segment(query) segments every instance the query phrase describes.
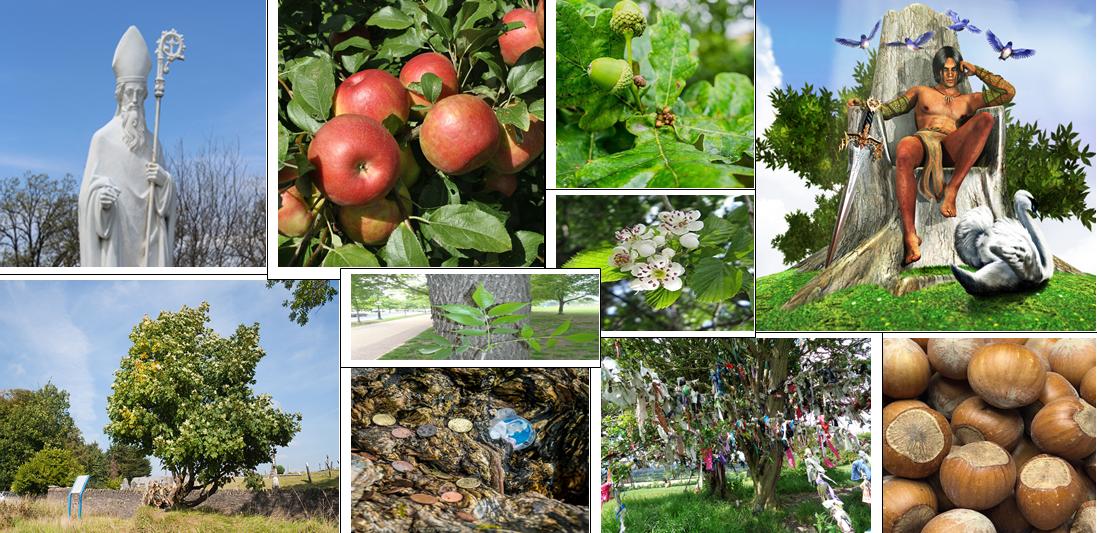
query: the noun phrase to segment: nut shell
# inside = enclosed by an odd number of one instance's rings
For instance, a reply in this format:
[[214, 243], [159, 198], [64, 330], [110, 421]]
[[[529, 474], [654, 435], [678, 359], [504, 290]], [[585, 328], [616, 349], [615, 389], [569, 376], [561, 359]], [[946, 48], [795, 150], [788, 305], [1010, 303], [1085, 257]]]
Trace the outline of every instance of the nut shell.
[[1074, 513], [1083, 501], [1085, 491], [1080, 477], [1070, 464], [1058, 457], [1044, 454], [1031, 459], [1019, 472], [1016, 490], [1017, 505], [1025, 519], [1036, 528], [1045, 529], [1055, 528], [1065, 523]]
[[953, 437], [951, 429], [943, 416], [920, 401], [912, 400], [906, 400], [889, 403], [883, 410], [884, 438], [884, 450], [883, 465], [885, 470], [897, 476], [916, 479], [924, 478], [936, 472], [952, 447]]
[[1092, 454], [1097, 443], [1095, 436], [1095, 408], [1078, 398], [1061, 398], [1050, 403], [1038, 412], [1031, 422], [1030, 431], [1033, 442], [1043, 451], [1072, 460], [1080, 460]]
[[965, 400], [976, 395], [966, 381], [949, 379], [938, 373], [931, 377], [926, 393], [928, 404], [948, 419], [951, 420], [956, 407]]
[[1018, 344], [997, 343], [983, 346], [977, 349], [968, 366], [968, 380], [973, 390], [991, 405], [1004, 409], [1011, 409], [1027, 405], [1037, 400], [1043, 389], [1046, 378], [1046, 373], [1038, 357], [1030, 350]]
[[944, 376], [951, 379], [966, 379], [968, 365], [976, 349], [986, 344], [987, 340], [981, 339], [953, 338], [935, 338], [928, 341], [926, 355], [933, 368]]
[[885, 396], [895, 399], [908, 399], [917, 397], [925, 391], [931, 375], [930, 366], [925, 354], [919, 345], [910, 339], [884, 339], [883, 348], [883, 392]]
[[1048, 357], [1052, 370], [1062, 375], [1074, 386], [1078, 389], [1085, 374], [1097, 364], [1097, 348], [1095, 339], [1076, 339], [1062, 339], [1049, 350]]
[[996, 408], [986, 403], [981, 397], [974, 396], [965, 400], [955, 408], [951, 422], [952, 431], [958, 444], [962, 445], [980, 441], [990, 441], [1007, 450], [1012, 450], [1020, 440], [1024, 429], [1022, 418], [1016, 410], [1005, 410]]
[[968, 533], [996, 533], [996, 528], [990, 519], [977, 511], [966, 509], [955, 509], [936, 516], [926, 524], [921, 533], [951, 533], [961, 531]]
[[921, 531], [925, 524], [937, 514], [937, 501], [932, 488], [925, 482], [895, 477], [887, 477], [882, 480], [883, 502], [883, 524], [885, 533], [915, 533]]
[[1083, 503], [1079, 508], [1072, 522], [1070, 533], [1094, 533], [1097, 528], [1097, 513], [1095, 513], [1095, 504], [1097, 504], [1094, 500], [1090, 500]]
[[1083, 377], [1079, 389], [1080, 396], [1092, 405], [1097, 407], [1097, 378], [1097, 367], [1091, 368]]
[[992, 521], [998, 533], [1028, 533], [1032, 531], [1032, 527], [1025, 519], [1018, 508], [1015, 497], [1008, 497], [995, 507], [985, 512], [986, 516]]
[[953, 448], [941, 465], [940, 476], [942, 488], [947, 496], [957, 507], [976, 510], [986, 510], [998, 505], [1012, 494], [1017, 474], [1016, 468], [1011, 456], [1000, 446], [990, 441], [980, 441]]

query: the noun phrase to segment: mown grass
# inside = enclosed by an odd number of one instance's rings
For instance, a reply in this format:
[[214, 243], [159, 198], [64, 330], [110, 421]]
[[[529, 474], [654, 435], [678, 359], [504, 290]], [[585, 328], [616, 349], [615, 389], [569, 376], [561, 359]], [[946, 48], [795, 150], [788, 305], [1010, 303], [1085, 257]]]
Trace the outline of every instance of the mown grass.
[[[803, 273], [791, 270], [759, 278], [757, 284], [757, 330], [762, 331], [1035, 331], [1086, 331], [1095, 329], [1095, 275], [1056, 273], [1045, 286], [1035, 291], [987, 297], [974, 297], [967, 294], [957, 282], [942, 283], [898, 297], [876, 285], [866, 285], [845, 289], [832, 294], [821, 300], [786, 311], [781, 308], [798, 290], [814, 277], [815, 273]], [[939, 273], [933, 269], [923, 269], [926, 275]]]
[[85, 514], [83, 520], [69, 519], [63, 505], [38, 500], [18, 502], [0, 502], [0, 531], [22, 533], [81, 532], [197, 532], [224, 533], [244, 531], [259, 531], [277, 533], [318, 532], [338, 532], [338, 524], [315, 520], [287, 520], [262, 516], [223, 515], [215, 512], [199, 511], [163, 511], [149, 507], [140, 507], [132, 518], [127, 519]]
[[[339, 471], [333, 468], [330, 473], [326, 470], [316, 471], [312, 471], [312, 484], [307, 483], [308, 478], [304, 473], [298, 474], [286, 474], [278, 476], [280, 488], [288, 488], [292, 487], [299, 488], [339, 488]], [[224, 488], [228, 489], [247, 490], [243, 477], [239, 477], [226, 484]], [[271, 480], [268, 476], [264, 475], [264, 484], [266, 489], [272, 489]]]
[[[599, 316], [597, 307], [586, 306], [574, 308], [567, 306], [563, 315], [557, 314], [556, 309], [534, 308], [531, 314], [531, 326], [540, 335], [547, 335], [566, 320], [571, 320], [571, 326], [566, 334], [589, 332], [597, 336]], [[599, 343], [597, 339], [588, 343], [576, 343], [562, 340], [553, 348], [531, 353], [531, 358], [535, 360], [568, 359], [597, 359]], [[393, 359], [402, 360], [412, 359], [429, 360], [447, 359], [447, 353], [422, 354], [418, 350], [434, 346], [427, 338], [433, 330], [429, 329], [382, 356], [380, 359], [389, 360]]]

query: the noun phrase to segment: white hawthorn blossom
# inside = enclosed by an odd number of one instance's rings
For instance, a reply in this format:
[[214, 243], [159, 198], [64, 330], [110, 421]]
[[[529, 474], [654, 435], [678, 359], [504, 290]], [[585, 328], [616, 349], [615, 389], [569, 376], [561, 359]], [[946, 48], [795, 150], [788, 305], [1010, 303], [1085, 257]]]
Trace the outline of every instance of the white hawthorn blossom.
[[694, 232], [701, 230], [704, 224], [700, 220], [701, 213], [696, 210], [685, 211], [675, 210], [676, 211], [664, 212], [659, 213], [658, 217], [661, 222], [660, 228], [672, 235], [679, 237], [679, 243], [684, 247], [688, 249], [696, 249], [699, 245], [699, 241], [698, 237]]
[[633, 266], [632, 273], [636, 278], [630, 282], [630, 288], [637, 291], [655, 290], [661, 286], [669, 291], [676, 291], [682, 288], [681, 276], [685, 271], [684, 267], [665, 256], [657, 254], [649, 258], [647, 262]]
[[[678, 251], [689, 251], [699, 247], [699, 236], [695, 233], [705, 226], [700, 220], [701, 214], [698, 210], [675, 211], [657, 213], [658, 224], [650, 226], [638, 224], [616, 231], [617, 242], [609, 261], [612, 266], [635, 277], [629, 283], [631, 289], [638, 291], [656, 290], [661, 287], [671, 291], [680, 290], [683, 285], [682, 278], [686, 269], [679, 263], [672, 260]], [[674, 243], [675, 239], [682, 250], [676, 250]]]

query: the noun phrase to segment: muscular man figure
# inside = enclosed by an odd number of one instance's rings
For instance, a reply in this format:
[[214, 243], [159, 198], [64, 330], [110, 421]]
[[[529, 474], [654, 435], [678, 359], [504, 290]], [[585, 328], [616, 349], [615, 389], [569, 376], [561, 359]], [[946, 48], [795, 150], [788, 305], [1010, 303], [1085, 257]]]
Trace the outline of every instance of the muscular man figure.
[[[940, 200], [940, 211], [944, 217], [956, 217], [956, 196], [965, 176], [981, 153], [994, 123], [994, 116], [975, 112], [981, 108], [1006, 104], [1015, 96], [1015, 88], [1001, 77], [963, 60], [959, 52], [950, 46], [944, 46], [935, 54], [932, 65], [936, 86], [914, 86], [897, 98], [882, 105], [878, 110], [885, 120], [914, 111], [918, 132], [900, 140], [896, 152], [896, 194], [900, 210], [905, 251], [903, 262], [904, 266], [920, 259], [921, 238], [917, 235], [914, 224], [916, 189], [926, 198]], [[966, 76], [973, 74], [986, 85], [981, 93], [961, 94], [957, 86]], [[942, 168], [945, 164], [954, 166], [952, 178], [946, 186]], [[921, 183], [916, 183], [914, 171], [917, 166], [924, 166]], [[849, 106], [861, 105], [859, 101], [853, 99], [848, 102]]]

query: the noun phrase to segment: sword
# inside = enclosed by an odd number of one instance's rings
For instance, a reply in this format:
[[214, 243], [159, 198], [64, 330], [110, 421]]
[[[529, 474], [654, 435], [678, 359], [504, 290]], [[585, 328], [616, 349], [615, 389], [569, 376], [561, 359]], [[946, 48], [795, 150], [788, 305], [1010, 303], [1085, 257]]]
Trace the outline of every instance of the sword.
[[828, 247], [824, 268], [829, 267], [834, 257], [847, 217], [852, 206], [853, 192], [862, 172], [867, 166], [868, 157], [871, 156], [873, 160], [879, 160], [885, 147], [883, 142], [869, 135], [870, 129], [874, 121], [876, 110], [882, 105], [877, 99], [869, 98], [866, 103], [859, 127], [853, 132], [847, 132], [840, 143], [839, 151], [849, 148], [853, 158], [850, 168], [849, 180], [843, 190], [831, 241]]
[[[155, 79], [154, 93], [155, 99], [154, 133], [151, 163], [157, 163], [158, 155], [158, 135], [160, 118], [161, 102], [164, 92], [164, 75], [169, 72], [169, 66], [172, 61], [185, 59], [183, 54], [185, 47], [182, 35], [174, 29], [163, 32], [157, 43], [157, 75]], [[153, 213], [154, 208], [155, 182], [149, 181], [145, 238], [144, 243], [144, 253], [142, 266], [148, 267]]]

